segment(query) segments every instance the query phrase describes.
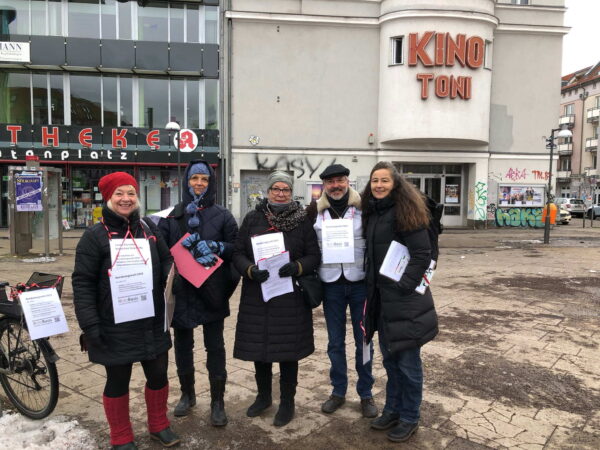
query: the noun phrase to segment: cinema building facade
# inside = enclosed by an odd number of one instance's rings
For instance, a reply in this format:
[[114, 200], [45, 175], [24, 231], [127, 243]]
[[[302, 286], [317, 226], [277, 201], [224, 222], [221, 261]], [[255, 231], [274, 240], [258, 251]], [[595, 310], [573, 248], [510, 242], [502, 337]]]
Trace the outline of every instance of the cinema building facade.
[[233, 0], [226, 14], [227, 54], [232, 55], [222, 79], [231, 95], [231, 126], [228, 138], [232, 160], [230, 203], [235, 216], [243, 216], [264, 193], [266, 174], [275, 168], [291, 171], [296, 179], [293, 195], [304, 204], [319, 193], [319, 173], [333, 161], [349, 166], [353, 185], [361, 190], [367, 183], [371, 167], [379, 160], [391, 160], [415, 185], [445, 206], [444, 223], [448, 226], [479, 226], [489, 222], [516, 226], [515, 220], [503, 220], [516, 211], [521, 225], [536, 226], [545, 197], [544, 186], [548, 181], [549, 155], [543, 138], [558, 126], [556, 113], [560, 100], [562, 38], [568, 30], [563, 26], [564, 0], [497, 1], [489, 0], [383, 0], [329, 1]]
[[[177, 158], [184, 164], [191, 159], [205, 158], [219, 169], [220, 124], [219, 87], [219, 0], [186, 1], [43, 0], [0, 0], [0, 169], [2, 176], [0, 187], [0, 227], [7, 227], [7, 200], [8, 166], [23, 165], [27, 155], [37, 156], [42, 164], [62, 168], [62, 214], [72, 228], [91, 225], [93, 212], [102, 202], [97, 183], [100, 177], [112, 171], [121, 170], [134, 174], [140, 184], [141, 207], [144, 213], [160, 210], [177, 202]], [[177, 122], [181, 129], [179, 133], [165, 129], [168, 122]], [[175, 137], [179, 137], [180, 152], [176, 152]]]

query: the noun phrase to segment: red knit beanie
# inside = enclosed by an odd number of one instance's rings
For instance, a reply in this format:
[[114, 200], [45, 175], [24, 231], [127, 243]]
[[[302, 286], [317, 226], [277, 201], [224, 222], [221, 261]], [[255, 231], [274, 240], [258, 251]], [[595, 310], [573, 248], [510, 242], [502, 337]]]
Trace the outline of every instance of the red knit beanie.
[[128, 173], [122, 172], [115, 172], [108, 175], [102, 177], [99, 181], [98, 186], [104, 200], [106, 202], [111, 198], [114, 192], [118, 187], [126, 185], [132, 185], [135, 189], [137, 194], [139, 190], [138, 184], [134, 177]]

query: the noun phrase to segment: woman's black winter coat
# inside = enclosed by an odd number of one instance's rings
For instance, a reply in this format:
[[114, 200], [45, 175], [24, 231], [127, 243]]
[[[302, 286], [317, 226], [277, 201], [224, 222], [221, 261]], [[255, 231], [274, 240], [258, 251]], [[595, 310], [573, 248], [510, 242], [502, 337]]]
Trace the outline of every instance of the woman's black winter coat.
[[[431, 292], [428, 288], [423, 296], [415, 291], [431, 261], [431, 246], [427, 229], [422, 229], [410, 232], [396, 232], [394, 201], [388, 197], [375, 203], [374, 210], [367, 216], [365, 231], [366, 238], [367, 280], [368, 294], [365, 321], [368, 342], [379, 327], [383, 326], [389, 351], [393, 353], [424, 345], [438, 334], [438, 321]], [[379, 271], [392, 239], [408, 247], [411, 259], [398, 283], [380, 274]]]
[[[268, 362], [297, 361], [313, 353], [314, 349], [312, 310], [305, 302], [294, 277], [294, 292], [273, 298], [264, 303], [260, 284], [248, 277], [248, 269], [254, 262], [251, 240], [252, 236], [276, 232], [272, 230], [263, 212], [266, 203], [262, 202], [244, 218], [234, 249], [233, 260], [236, 269], [243, 274], [242, 289], [235, 337], [234, 357], [242, 360]], [[290, 261], [300, 262], [304, 274], [312, 272], [319, 266], [321, 257], [316, 234], [309, 218], [305, 217], [292, 231], [283, 232], [285, 248], [290, 252]]]
[[[199, 325], [221, 320], [230, 315], [229, 300], [239, 281], [239, 276], [231, 270], [231, 262], [233, 247], [238, 231], [238, 226], [230, 211], [215, 203], [215, 174], [207, 163], [210, 173], [210, 182], [203, 200], [203, 209], [199, 211], [200, 225], [197, 230], [191, 230], [187, 224], [190, 215], [185, 212], [186, 205], [193, 199], [186, 186], [182, 193], [182, 202], [176, 205], [168, 217], [159, 221], [158, 227], [170, 248], [176, 244], [187, 231], [191, 234], [197, 231], [203, 240], [219, 241], [224, 243], [224, 251], [220, 257], [225, 261], [198, 289], [178, 274], [174, 282], [173, 290], [176, 299], [174, 317], [172, 323], [173, 328], [194, 328]], [[195, 160], [189, 163], [183, 179], [187, 180], [189, 168], [196, 163], [205, 161]]]
[[112, 264], [108, 232], [102, 223], [96, 224], [85, 231], [76, 248], [75, 264], [72, 281], [75, 312], [81, 329], [87, 334], [99, 334], [104, 346], [88, 345], [88, 352], [90, 361], [108, 366], [117, 365], [152, 359], [165, 352], [172, 346], [169, 332], [164, 332], [164, 285], [173, 260], [168, 248], [156, 227], [149, 219], [145, 221], [147, 225], [143, 230], [137, 211], [131, 214], [128, 220], [104, 206], [102, 214], [104, 223], [112, 234], [112, 239], [123, 239], [129, 226], [135, 239], [144, 239], [144, 230], [149, 238], [152, 258], [154, 317], [115, 324], [108, 271]]

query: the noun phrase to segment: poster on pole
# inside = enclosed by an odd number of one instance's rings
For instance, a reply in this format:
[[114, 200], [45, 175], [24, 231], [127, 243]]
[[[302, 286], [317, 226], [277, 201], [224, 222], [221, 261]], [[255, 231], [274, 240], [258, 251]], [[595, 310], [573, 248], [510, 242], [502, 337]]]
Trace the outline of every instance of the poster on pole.
[[16, 210], [19, 212], [30, 212], [41, 211], [43, 210], [42, 201], [42, 174], [39, 172], [22, 172], [15, 175]]

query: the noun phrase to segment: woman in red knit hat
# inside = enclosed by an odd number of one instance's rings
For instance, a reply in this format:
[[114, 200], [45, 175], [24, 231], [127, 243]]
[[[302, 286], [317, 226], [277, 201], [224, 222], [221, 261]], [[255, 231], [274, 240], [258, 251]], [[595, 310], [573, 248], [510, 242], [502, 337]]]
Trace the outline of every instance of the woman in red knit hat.
[[101, 222], [86, 230], [76, 248], [75, 266], [72, 278], [75, 312], [80, 326], [84, 333], [81, 337], [82, 349], [87, 350], [91, 362], [104, 365], [107, 377], [103, 395], [103, 403], [110, 430], [111, 448], [122, 450], [136, 449], [129, 413], [129, 385], [133, 363], [140, 361], [146, 377], [145, 396], [150, 436], [166, 447], [177, 445], [181, 440], [171, 429], [167, 416], [168, 380], [167, 376], [168, 352], [171, 346], [170, 334], [164, 327], [164, 285], [173, 260], [168, 247], [153, 223], [140, 219], [136, 179], [125, 172], [115, 172], [100, 179], [98, 187], [106, 203], [103, 209]]

